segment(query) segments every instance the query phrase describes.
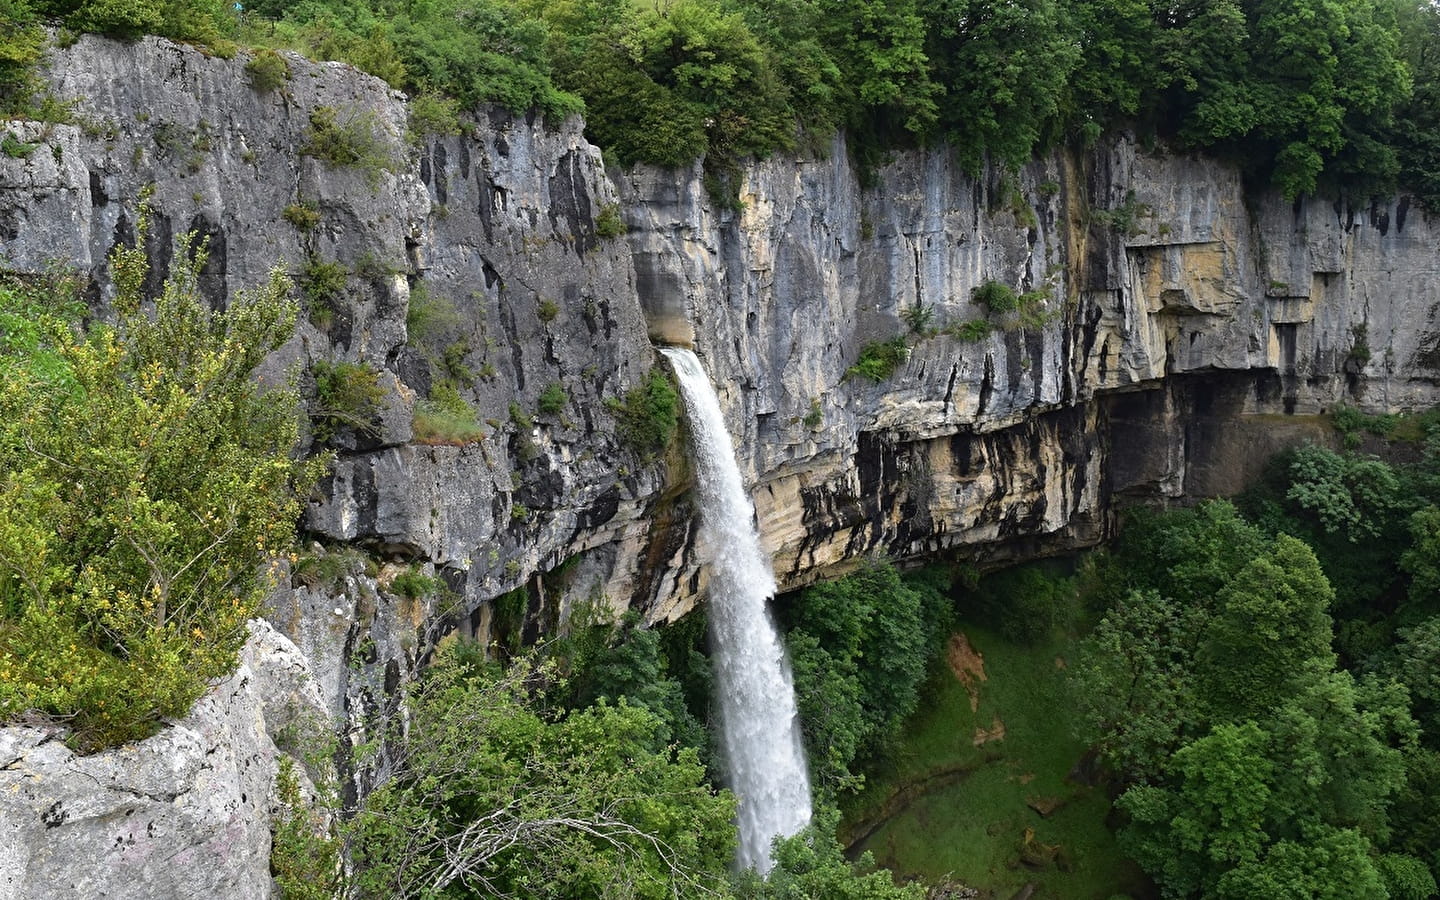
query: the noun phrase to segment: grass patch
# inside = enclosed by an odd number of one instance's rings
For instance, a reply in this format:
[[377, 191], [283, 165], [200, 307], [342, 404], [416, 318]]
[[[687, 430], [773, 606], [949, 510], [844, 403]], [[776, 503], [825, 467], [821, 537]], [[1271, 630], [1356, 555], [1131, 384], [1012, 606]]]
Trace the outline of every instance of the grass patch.
[[429, 398], [416, 404], [412, 421], [413, 438], [416, 442], [427, 444], [463, 445], [481, 440], [485, 435], [484, 429], [478, 422], [474, 407], [460, 395], [454, 386], [441, 382], [433, 386]]
[[1394, 442], [1418, 443], [1426, 438], [1431, 430], [1440, 426], [1440, 408], [1414, 413], [1399, 413], [1367, 414], [1353, 407], [1339, 406], [1331, 414], [1333, 425], [1344, 437], [1345, 447], [1353, 450], [1359, 446], [1365, 433], [1384, 440]]
[[[1053, 639], [1022, 648], [985, 628], [963, 623], [961, 628], [983, 659], [986, 681], [975, 681], [976, 710], [966, 687], [947, 669], [933, 679], [931, 696], [908, 725], [888, 771], [871, 775], [866, 790], [847, 803], [845, 830], [855, 835], [867, 821], [873, 822], [887, 799], [905, 786], [940, 772], [952, 773], [935, 781], [940, 786], [904, 804], [852, 849], [873, 851], [878, 864], [931, 882], [950, 877], [1006, 898], [1031, 882], [1039, 886], [1036, 897], [1104, 900], [1118, 893], [1147, 894], [1147, 881], [1137, 867], [1122, 856], [1104, 822], [1111, 806], [1103, 788], [1073, 784], [1065, 780], [1086, 749], [1071, 733], [1071, 710], [1061, 662], [1074, 644], [1068, 638]], [[1026, 800], [1062, 802], [1049, 816], [1041, 816]], [[1003, 725], [1003, 736], [976, 746], [977, 730], [997, 733]], [[1047, 861], [1046, 848], [1058, 848]]]

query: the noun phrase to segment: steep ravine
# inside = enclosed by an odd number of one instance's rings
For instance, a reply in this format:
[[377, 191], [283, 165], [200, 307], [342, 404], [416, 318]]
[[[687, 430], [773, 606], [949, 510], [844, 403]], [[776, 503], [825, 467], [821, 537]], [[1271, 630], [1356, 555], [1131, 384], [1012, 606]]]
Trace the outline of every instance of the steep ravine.
[[[1432, 406], [1440, 373], [1440, 224], [1402, 198], [1369, 207], [1245, 192], [1237, 171], [1210, 160], [1147, 151], [1120, 135], [1082, 153], [1057, 153], [1010, 175], [965, 176], [943, 150], [896, 154], [862, 190], [839, 138], [821, 159], [772, 158], [745, 168], [738, 211], [710, 201], [696, 170], [608, 172], [576, 120], [557, 125], [489, 110], [464, 135], [407, 142], [405, 98], [352, 68], [291, 58], [292, 80], [275, 93], [249, 87], [242, 56], [227, 61], [153, 38], [127, 44], [88, 36], [54, 54], [50, 79], [58, 96], [77, 99], [78, 125], [9, 124], [17, 138], [42, 145], [26, 159], [0, 157], [0, 259], [29, 273], [57, 263], [90, 274], [94, 308], [105, 308], [108, 249], [133, 235], [138, 196], [154, 185], [151, 259], [163, 270], [186, 230], [210, 237], [203, 287], [217, 304], [279, 264], [300, 272], [308, 258], [344, 264], [353, 273], [333, 314], [307, 322], [261, 375], [270, 379], [317, 360], [365, 361], [381, 370], [389, 400], [377, 434], [343, 441], [335, 468], [306, 512], [308, 539], [357, 548], [381, 564], [277, 590], [271, 617], [309, 659], [322, 704], [354, 732], [418, 666], [433, 639], [451, 629], [489, 633], [495, 597], [526, 585], [529, 633], [557, 624], [576, 601], [642, 609], [651, 622], [677, 617], [705, 595], [694, 560], [689, 471], [678, 452], [648, 464], [622, 441], [608, 406], [659, 363], [650, 339], [693, 343], [720, 394], [782, 590], [840, 573], [870, 555], [910, 558], [950, 551], [982, 560], [1016, 558], [1102, 540], [1115, 496], [1179, 497], [1234, 491], [1274, 447], [1326, 435], [1316, 416], [1342, 402], [1377, 411]], [[463, 312], [473, 379], [465, 393], [487, 424], [483, 441], [456, 448], [412, 442], [411, 412], [431, 376], [405, 325], [413, 293], [420, 285]], [[1043, 295], [1026, 317], [989, 315], [996, 327], [978, 340], [910, 334], [909, 358], [882, 384], [845, 374], [867, 343], [911, 332], [906, 313], [936, 330], [988, 316], [971, 291], [989, 280]], [[311, 111], [322, 105], [372, 121], [397, 163], [374, 177], [302, 154]], [[461, 598], [451, 606], [393, 596], [382, 587], [402, 564], [435, 570]], [[617, 203], [628, 233], [604, 239], [595, 219]], [[283, 217], [298, 202], [314, 204], [319, 225], [302, 231]], [[535, 416], [540, 393], [557, 383], [566, 395], [561, 412]], [[534, 416], [533, 428], [515, 424], [511, 406]]]

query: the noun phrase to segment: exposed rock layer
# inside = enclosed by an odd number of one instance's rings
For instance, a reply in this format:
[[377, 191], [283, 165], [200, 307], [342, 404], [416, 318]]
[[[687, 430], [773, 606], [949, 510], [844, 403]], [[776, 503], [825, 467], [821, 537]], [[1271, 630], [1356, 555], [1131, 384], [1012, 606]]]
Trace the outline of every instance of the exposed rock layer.
[[278, 752], [270, 736], [321, 713], [319, 694], [309, 680], [307, 663], [294, 645], [263, 622], [256, 622], [237, 671], [200, 700], [190, 714], [147, 740], [79, 758], [62, 742], [63, 732], [54, 728], [15, 727], [0, 729], [0, 898], [7, 900], [74, 900], [78, 898], [269, 898], [271, 894], [269, 821]]

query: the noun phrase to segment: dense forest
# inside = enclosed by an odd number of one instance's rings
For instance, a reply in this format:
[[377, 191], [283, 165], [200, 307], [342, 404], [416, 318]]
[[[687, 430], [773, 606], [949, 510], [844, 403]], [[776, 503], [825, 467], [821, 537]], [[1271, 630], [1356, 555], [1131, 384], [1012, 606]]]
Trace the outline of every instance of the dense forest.
[[[1240, 161], [1257, 183], [1271, 183], [1287, 195], [1341, 190], [1360, 200], [1405, 186], [1433, 204], [1440, 201], [1440, 10], [1428, 0], [1202, 0], [1184, 3], [954, 0], [929, 4], [908, 0], [679, 0], [654, 4], [617, 0], [262, 0], [244, 5], [215, 0], [5, 0], [0, 3], [0, 93], [10, 114], [64, 115], [36, 86], [32, 68], [43, 52], [42, 23], [60, 24], [60, 41], [85, 30], [132, 37], [150, 32], [230, 54], [240, 45], [297, 50], [315, 58], [344, 60], [424, 99], [425, 125], [439, 131], [459, 129], [455, 111], [486, 102], [556, 118], [583, 111], [591, 137], [619, 162], [677, 166], [704, 156], [710, 177], [723, 183], [743, 157], [825, 146], [835, 129], [846, 129], [862, 173], [888, 149], [945, 141], [972, 174], [988, 159], [1014, 168], [1045, 149], [1123, 127], [1183, 149], [1202, 149]], [[261, 55], [252, 74], [261, 79], [284, 78], [283, 59]]]

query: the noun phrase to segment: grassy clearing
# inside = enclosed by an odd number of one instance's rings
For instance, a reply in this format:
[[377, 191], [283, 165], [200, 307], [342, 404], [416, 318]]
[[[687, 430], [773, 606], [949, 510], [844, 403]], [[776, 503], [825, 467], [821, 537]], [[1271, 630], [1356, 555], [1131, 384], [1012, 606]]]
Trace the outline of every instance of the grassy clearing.
[[[892, 771], [871, 776], [866, 791], [849, 804], [843, 829], [858, 837], [887, 812], [892, 814], [852, 849], [873, 851], [879, 864], [929, 882], [950, 877], [1006, 899], [1032, 882], [1039, 887], [1033, 897], [1072, 900], [1105, 900], [1118, 894], [1147, 896], [1146, 880], [1137, 867], [1123, 858], [1104, 822], [1111, 806], [1103, 788], [1088, 787], [1066, 780], [1086, 749], [1071, 734], [1070, 711], [1062, 667], [1070, 642], [1062, 639], [1022, 648], [983, 628], [966, 624], [960, 626], [982, 658], [986, 681], [975, 680], [976, 710], [965, 685], [947, 670], [934, 680], [932, 695], [906, 730], [905, 742], [894, 755]], [[893, 798], [905, 787], [942, 772], [928, 790], [898, 803]], [[1059, 802], [1047, 818], [1026, 802]], [[976, 745], [979, 729], [996, 736], [1003, 725], [1003, 735]]]

